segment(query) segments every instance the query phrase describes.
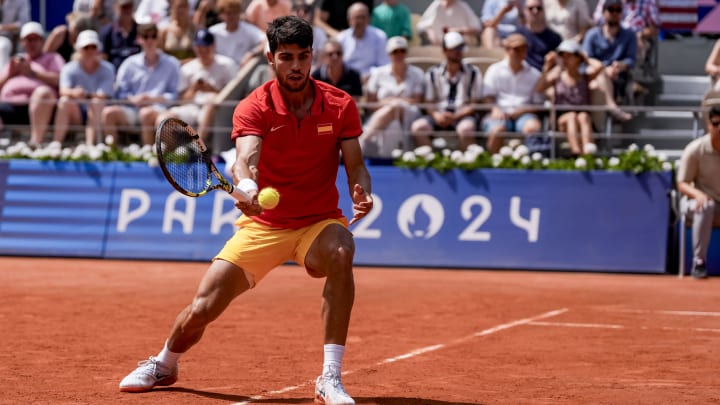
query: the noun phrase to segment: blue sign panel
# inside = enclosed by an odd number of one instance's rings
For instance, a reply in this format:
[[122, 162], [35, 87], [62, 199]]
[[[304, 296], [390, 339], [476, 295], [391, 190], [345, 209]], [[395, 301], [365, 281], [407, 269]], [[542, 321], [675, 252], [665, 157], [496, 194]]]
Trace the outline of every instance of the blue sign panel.
[[12, 160], [0, 163], [1, 204], [0, 223], [0, 254], [39, 256], [58, 256], [101, 257], [104, 243], [114, 164], [36, 161], [32, 160]]
[[[372, 168], [376, 210], [353, 227], [357, 248], [357, 263], [366, 265], [431, 266], [473, 268], [580, 270], [599, 271], [664, 272], [669, 215], [668, 191], [671, 185], [670, 173], [643, 174], [639, 176], [614, 172], [585, 172], [486, 170], [467, 172], [458, 170], [443, 174], [430, 170], [406, 170], [389, 167]], [[351, 204], [344, 175], [338, 181], [346, 214], [351, 215]]]

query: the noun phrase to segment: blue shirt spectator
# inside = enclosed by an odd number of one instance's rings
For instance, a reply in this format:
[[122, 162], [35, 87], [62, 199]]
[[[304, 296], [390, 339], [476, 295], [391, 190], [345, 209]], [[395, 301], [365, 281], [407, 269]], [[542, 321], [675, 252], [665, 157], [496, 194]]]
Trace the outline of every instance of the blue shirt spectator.
[[72, 61], [65, 65], [60, 72], [59, 85], [60, 88], [75, 88], [82, 87], [86, 92], [86, 94], [102, 94], [108, 97], [112, 97], [114, 93], [115, 69], [113, 65], [107, 61], [101, 60], [98, 69], [91, 73], [86, 72], [81, 66], [79, 61]]
[[119, 99], [125, 99], [132, 95], [143, 93], [151, 94], [154, 96], [161, 96], [170, 101], [177, 99], [177, 91], [179, 79], [179, 63], [176, 58], [170, 56], [162, 52], [158, 51], [159, 55], [158, 63], [154, 66], [147, 66], [145, 62], [145, 57], [144, 53], [133, 55], [126, 59], [118, 69], [116, 83], [116, 97]]
[[541, 72], [544, 64], [545, 57], [549, 52], [553, 51], [559, 46], [562, 41], [561, 35], [546, 27], [542, 32], [533, 32], [524, 27], [519, 27], [517, 32], [525, 36], [528, 42], [528, 51], [526, 61], [533, 67]]
[[612, 40], [604, 35], [602, 26], [598, 26], [592, 28], [587, 32], [583, 42], [583, 51], [590, 57], [600, 60], [606, 67], [617, 61], [622, 62], [631, 68], [635, 65], [637, 53], [637, 42], [636, 35], [630, 30], [620, 27], [618, 33]]

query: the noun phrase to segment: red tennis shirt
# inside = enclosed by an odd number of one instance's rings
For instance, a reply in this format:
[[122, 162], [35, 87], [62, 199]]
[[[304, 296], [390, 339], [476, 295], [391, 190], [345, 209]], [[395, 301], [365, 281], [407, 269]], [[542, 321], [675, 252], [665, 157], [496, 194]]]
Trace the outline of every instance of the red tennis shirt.
[[315, 97], [310, 113], [301, 120], [288, 111], [276, 80], [269, 81], [255, 90], [238, 104], [234, 109], [232, 139], [243, 136], [258, 136], [263, 139], [259, 161], [257, 183], [260, 188], [271, 186], [278, 190], [281, 196], [279, 205], [271, 210], [266, 210], [252, 219], [273, 227], [297, 229], [325, 219], [342, 217], [342, 212], [338, 207], [339, 197], [336, 181], [340, 160], [340, 141], [357, 137], [363, 132], [358, 110], [354, 100], [346, 93], [328, 84], [308, 78], [315, 89]]

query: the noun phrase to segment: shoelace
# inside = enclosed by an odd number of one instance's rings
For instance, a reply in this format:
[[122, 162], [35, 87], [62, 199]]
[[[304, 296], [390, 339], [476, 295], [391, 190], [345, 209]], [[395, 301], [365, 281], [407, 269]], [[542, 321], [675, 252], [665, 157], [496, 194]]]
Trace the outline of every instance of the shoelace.
[[338, 387], [342, 390], [344, 391], [344, 388], [341, 381], [339, 372], [334, 372], [334, 370], [330, 370], [324, 374], [323, 375], [323, 380], [331, 383], [333, 387]]
[[158, 362], [153, 358], [151, 357], [147, 360], [139, 361], [138, 363], [138, 367], [143, 367], [143, 372], [153, 375], [155, 375], [155, 374], [157, 370]]

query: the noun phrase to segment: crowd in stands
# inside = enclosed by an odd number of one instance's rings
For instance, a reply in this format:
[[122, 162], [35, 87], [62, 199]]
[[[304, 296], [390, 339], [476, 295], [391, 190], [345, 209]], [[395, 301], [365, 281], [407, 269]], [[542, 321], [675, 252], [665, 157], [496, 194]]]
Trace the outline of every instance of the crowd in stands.
[[[428, 144], [438, 133], [453, 132], [461, 150], [479, 141], [478, 133], [486, 137], [488, 150], [498, 151], [507, 132], [533, 137], [544, 131], [548, 118], [539, 107], [546, 101], [569, 107], [557, 117], [557, 128], [568, 133], [571, 153], [582, 153], [584, 144], [592, 142], [592, 123], [587, 110], [572, 110], [573, 105], [589, 106], [591, 91], [598, 91], [610, 116], [617, 121], [628, 121], [632, 116], [620, 108], [634, 99], [633, 71], [657, 42], [659, 22], [656, 0], [600, 0], [592, 17], [584, 0], [485, 0], [479, 16], [465, 0], [433, 0], [422, 14], [413, 19], [408, 6], [397, 0], [372, 1], [302, 0], [76, 0], [65, 25], [54, 28], [47, 36], [41, 24], [30, 21], [29, 0], [5, 0], [0, 7], [0, 115], [3, 126], [31, 125], [30, 144], [41, 144], [53, 140], [68, 142], [67, 133], [84, 132], [84, 142], [94, 143], [111, 134], [122, 143], [125, 129], [135, 127], [140, 143], [152, 143], [154, 127], [164, 117], [177, 116], [197, 127], [203, 138], [211, 137], [216, 104], [215, 98], [249, 60], [256, 57], [264, 59], [266, 26], [273, 18], [294, 13], [315, 25], [313, 77], [344, 89], [362, 103], [366, 128], [363, 142], [370, 154], [387, 157], [392, 149], [406, 144], [408, 133], [414, 145]], [[412, 64], [411, 52], [417, 48], [438, 49], [434, 66], [425, 69]], [[268, 68], [260, 67], [251, 80], [252, 87], [273, 76]], [[477, 50], [489, 51], [481, 64], [472, 63], [467, 56]]]

